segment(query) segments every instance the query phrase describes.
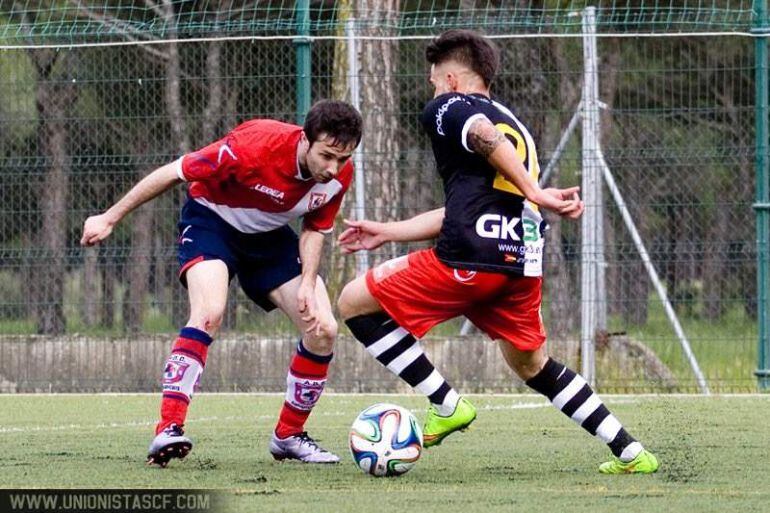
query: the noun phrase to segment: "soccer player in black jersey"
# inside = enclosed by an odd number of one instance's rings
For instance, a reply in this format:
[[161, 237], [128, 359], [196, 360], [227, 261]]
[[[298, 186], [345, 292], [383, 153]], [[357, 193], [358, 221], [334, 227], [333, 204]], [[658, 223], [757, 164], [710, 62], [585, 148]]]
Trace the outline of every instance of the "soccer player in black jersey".
[[476, 417], [475, 407], [448, 384], [425, 356], [418, 339], [439, 323], [462, 314], [498, 343], [505, 361], [531, 388], [548, 397], [555, 406], [589, 432], [608, 444], [614, 457], [599, 467], [602, 473], [652, 473], [659, 467], [656, 458], [628, 433], [581, 376], [548, 356], [545, 349], [546, 336], [540, 313], [545, 222], [539, 212], [542, 207], [570, 219], [580, 218], [584, 208], [576, 187], [541, 189], [538, 184], [539, 167], [534, 139], [508, 107], [490, 97], [490, 86], [498, 67], [499, 53], [485, 37], [467, 30], [449, 30], [433, 40], [426, 50], [435, 97], [425, 107], [420, 120], [430, 139], [446, 195], [445, 206], [401, 222], [348, 221], [349, 228], [338, 238], [344, 252], [373, 249], [388, 241], [414, 241], [438, 238], [437, 245], [384, 263], [345, 286], [339, 301], [339, 311], [353, 334], [377, 360], [429, 399], [430, 404], [424, 428], [425, 446], [437, 445], [450, 433], [466, 428]]

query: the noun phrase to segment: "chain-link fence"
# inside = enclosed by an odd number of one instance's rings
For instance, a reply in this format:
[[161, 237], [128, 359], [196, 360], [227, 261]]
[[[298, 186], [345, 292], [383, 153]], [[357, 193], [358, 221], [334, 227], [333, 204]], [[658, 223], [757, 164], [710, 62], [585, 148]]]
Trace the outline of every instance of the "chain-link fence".
[[[83, 249], [78, 244], [84, 218], [108, 207], [145, 174], [182, 154], [213, 141], [241, 121], [260, 116], [292, 121], [296, 118], [296, 56], [299, 3], [211, 1], [154, 3], [73, 1], [60, 3], [0, 1], [0, 246], [0, 385], [15, 391], [31, 372], [23, 353], [44, 361], [55, 360], [63, 342], [75, 345], [96, 339], [137, 341], [175, 332], [187, 320], [186, 294], [178, 282], [175, 253], [177, 216], [185, 194], [182, 186], [136, 211], [98, 248]], [[637, 6], [598, 6], [598, 70], [602, 150], [711, 390], [742, 391], [756, 388], [758, 312], [756, 230], [752, 208], [755, 190], [755, 42], [747, 35], [754, 19], [749, 5], [732, 3], [651, 9], [642, 2]], [[532, 130], [544, 169], [581, 102], [584, 62], [578, 3], [565, 7], [507, 2], [385, 2], [343, 0], [309, 3], [312, 58], [311, 97], [349, 99], [349, 76], [358, 77], [365, 132], [363, 143], [368, 219], [400, 219], [442, 205], [443, 195], [428, 141], [417, 121], [423, 105], [431, 96], [424, 54], [428, 36], [448, 27], [476, 28], [493, 35], [502, 52], [502, 70], [492, 89]], [[601, 390], [697, 390], [695, 379], [624, 222], [606, 191], [603, 207], [607, 326], [597, 337], [597, 384]], [[552, 351], [578, 369], [580, 358], [580, 224], [549, 217], [544, 313]], [[475, 364], [468, 386], [481, 390], [516, 388], [516, 382], [478, 371], [478, 361], [493, 361], [495, 348], [478, 334], [460, 335], [462, 318], [436, 328], [429, 337], [443, 341], [437, 359], [458, 376]], [[223, 337], [271, 341], [299, 336], [281, 313], [263, 314], [232, 284]], [[570, 139], [547, 181], [553, 186], [579, 185], [582, 176], [580, 134]], [[322, 266], [333, 300], [355, 273], [355, 258], [342, 256], [329, 241]], [[370, 265], [420, 246], [391, 244], [370, 254]], [[345, 21], [353, 16], [358, 51], [356, 62], [348, 62]], [[353, 189], [342, 208], [344, 217], [356, 216]], [[89, 365], [87, 353], [71, 366], [75, 375]], [[346, 371], [339, 375], [362, 390], [361, 379]], [[41, 354], [23, 347], [48, 343]], [[264, 389], [256, 372], [248, 378]], [[106, 357], [99, 365], [120, 365]], [[100, 388], [89, 378], [87, 389]]]

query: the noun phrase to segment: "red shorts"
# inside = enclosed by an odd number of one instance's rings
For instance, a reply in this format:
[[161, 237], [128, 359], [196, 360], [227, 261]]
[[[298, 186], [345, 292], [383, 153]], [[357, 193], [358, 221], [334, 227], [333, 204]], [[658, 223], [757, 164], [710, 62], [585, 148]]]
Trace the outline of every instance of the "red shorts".
[[385, 262], [367, 273], [366, 282], [369, 290], [388, 314], [401, 326], [418, 338], [422, 337], [435, 325], [457, 316], [464, 315], [477, 327], [493, 339], [504, 339], [520, 351], [532, 351], [537, 349], [545, 342], [546, 336], [540, 313], [542, 277], [513, 276], [497, 273], [458, 270], [448, 266], [438, 260], [433, 249], [427, 249]]

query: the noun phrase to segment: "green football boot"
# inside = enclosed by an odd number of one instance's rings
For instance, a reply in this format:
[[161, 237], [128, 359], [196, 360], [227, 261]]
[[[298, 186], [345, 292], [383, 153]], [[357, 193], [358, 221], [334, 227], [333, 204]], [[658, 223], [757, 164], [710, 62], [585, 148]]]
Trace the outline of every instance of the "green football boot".
[[656, 472], [659, 468], [659, 464], [656, 457], [650, 452], [646, 450], [642, 450], [632, 461], [625, 463], [615, 457], [611, 460], [600, 465], [599, 469], [600, 473], [607, 474], [629, 474], [633, 473], [648, 474]]
[[475, 419], [477, 414], [474, 406], [464, 398], [460, 398], [454, 412], [449, 416], [440, 416], [433, 404], [429, 407], [423, 429], [424, 447], [428, 448], [434, 446], [441, 444], [444, 438], [456, 431], [461, 430], [465, 430]]

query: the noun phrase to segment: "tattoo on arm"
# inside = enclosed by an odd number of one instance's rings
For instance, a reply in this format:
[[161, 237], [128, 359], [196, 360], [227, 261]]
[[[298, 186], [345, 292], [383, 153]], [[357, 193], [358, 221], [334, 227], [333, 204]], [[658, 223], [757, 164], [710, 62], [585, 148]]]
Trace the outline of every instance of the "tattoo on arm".
[[486, 158], [501, 144], [506, 141], [505, 136], [499, 131], [486, 119], [478, 119], [471, 124], [468, 133], [468, 146], [475, 152]]

